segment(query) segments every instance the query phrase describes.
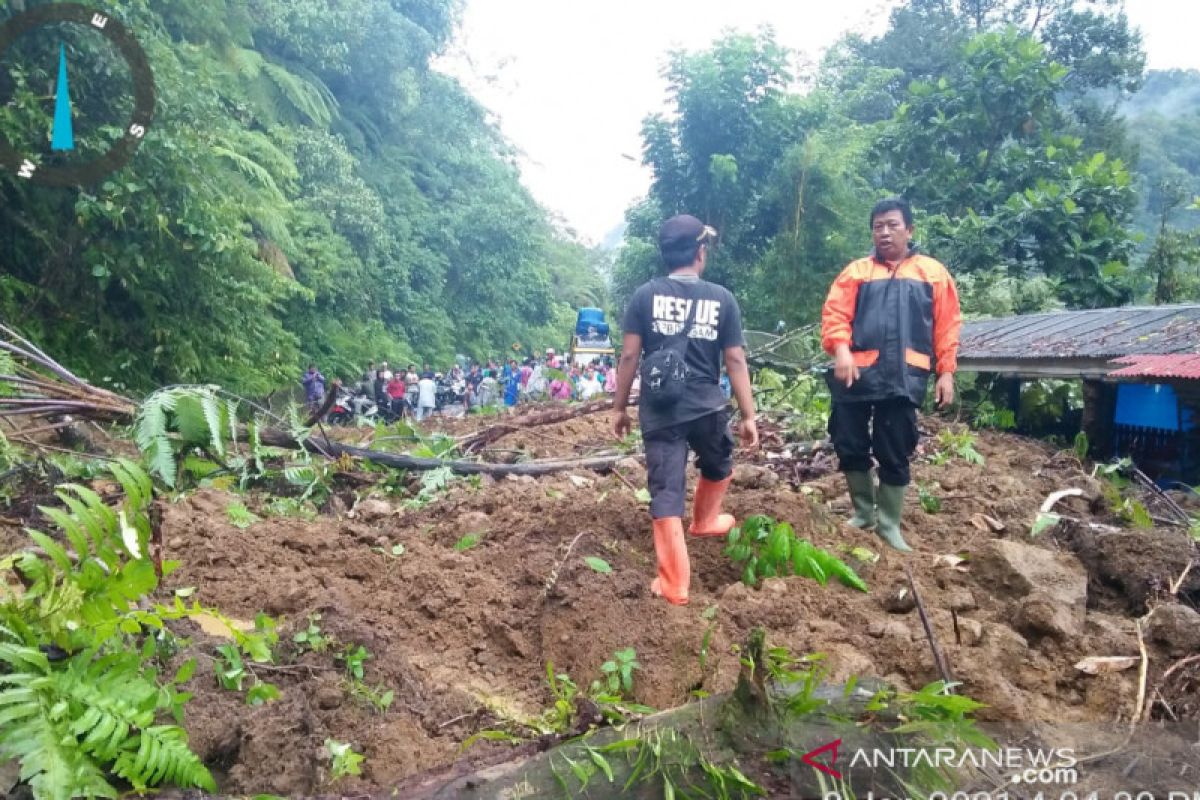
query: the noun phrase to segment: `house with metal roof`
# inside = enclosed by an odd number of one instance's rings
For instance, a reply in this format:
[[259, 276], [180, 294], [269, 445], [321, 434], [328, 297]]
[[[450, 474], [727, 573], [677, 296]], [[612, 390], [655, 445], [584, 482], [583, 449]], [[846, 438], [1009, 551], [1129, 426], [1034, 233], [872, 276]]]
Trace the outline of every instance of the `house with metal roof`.
[[1097, 457], [1131, 456], [1148, 472], [1195, 481], [1200, 477], [1200, 428], [1196, 428], [1200, 405], [1200, 304], [1113, 308], [1043, 313], [964, 322], [958, 361], [962, 371], [996, 374], [1010, 381], [1010, 397], [1019, 397], [1021, 382], [1045, 378], [1083, 380], [1083, 427]]

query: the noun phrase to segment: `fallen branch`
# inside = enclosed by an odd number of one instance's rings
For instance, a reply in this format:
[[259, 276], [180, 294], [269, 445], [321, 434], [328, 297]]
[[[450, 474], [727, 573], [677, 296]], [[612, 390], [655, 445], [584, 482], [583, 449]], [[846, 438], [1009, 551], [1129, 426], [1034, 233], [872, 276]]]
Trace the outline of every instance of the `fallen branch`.
[[556, 406], [540, 411], [514, 418], [510, 421], [498, 423], [471, 434], [460, 440], [460, 448], [466, 454], [491, 444], [509, 434], [519, 430], [562, 422], [572, 419], [612, 409], [615, 403], [611, 397], [576, 406]]
[[303, 448], [322, 453], [335, 460], [344, 454], [394, 468], [415, 471], [426, 471], [448, 467], [453, 473], [461, 475], [484, 474], [495, 476], [514, 475], [540, 476], [575, 469], [606, 471], [620, 461], [632, 456], [620, 453], [602, 456], [568, 459], [546, 459], [514, 464], [498, 464], [460, 460], [447, 460], [381, 452], [331, 441], [318, 445], [309, 438], [302, 445], [291, 434], [275, 429], [266, 429], [260, 432], [260, 440], [265, 445], [295, 449]]
[[938, 643], [923, 602], [916, 586], [910, 565], [906, 564], [904, 569], [916, 604], [917, 610], [931, 648], [936, 666], [944, 682], [948, 684], [953, 682], [945, 657]]
[[1134, 478], [1144, 487], [1164, 502], [1171, 512], [1185, 525], [1190, 524], [1190, 515], [1183, 509], [1171, 498], [1151, 479], [1142, 471], [1138, 468], [1134, 466], [1133, 473]]

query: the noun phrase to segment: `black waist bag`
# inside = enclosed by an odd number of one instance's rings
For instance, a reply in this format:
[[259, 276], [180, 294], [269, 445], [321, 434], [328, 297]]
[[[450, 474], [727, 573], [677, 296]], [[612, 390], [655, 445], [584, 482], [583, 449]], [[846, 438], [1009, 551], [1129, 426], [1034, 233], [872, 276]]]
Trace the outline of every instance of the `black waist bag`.
[[683, 342], [679, 345], [668, 346], [669, 339], [655, 351], [643, 357], [640, 369], [640, 394], [651, 407], [660, 410], [664, 410], [676, 404], [684, 396], [689, 370], [686, 364], [685, 355], [694, 318], [695, 302], [693, 302], [692, 312], [679, 339]]

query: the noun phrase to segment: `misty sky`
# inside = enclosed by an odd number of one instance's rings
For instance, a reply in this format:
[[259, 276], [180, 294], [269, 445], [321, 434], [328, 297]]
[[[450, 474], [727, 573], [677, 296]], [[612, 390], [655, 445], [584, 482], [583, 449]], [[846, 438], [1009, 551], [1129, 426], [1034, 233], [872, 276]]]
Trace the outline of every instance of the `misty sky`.
[[[664, 106], [666, 86], [660, 74], [666, 52], [673, 47], [704, 48], [725, 29], [749, 31], [770, 23], [781, 44], [799, 51], [803, 61], [812, 62], [847, 29], [876, 34], [885, 28], [891, 0], [606, 0], [469, 0], [462, 27], [450, 53], [437, 65], [459, 78], [496, 117], [502, 131], [523, 153], [522, 178], [538, 200], [577, 230], [583, 240], [597, 243], [621, 221], [626, 207], [646, 192], [651, 175], [640, 163], [640, 120]], [[1192, 0], [1127, 0], [1127, 14], [1142, 31], [1150, 68], [1200, 68], [1200, 49], [1189, 39], [1200, 25], [1200, 4]]]

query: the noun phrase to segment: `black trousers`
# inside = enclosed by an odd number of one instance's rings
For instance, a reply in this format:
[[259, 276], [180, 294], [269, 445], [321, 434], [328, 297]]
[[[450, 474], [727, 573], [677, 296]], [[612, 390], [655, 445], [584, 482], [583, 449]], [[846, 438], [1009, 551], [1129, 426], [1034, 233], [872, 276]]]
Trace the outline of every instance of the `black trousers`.
[[896, 486], [906, 486], [910, 481], [909, 461], [915, 449], [918, 439], [916, 408], [906, 397], [874, 402], [834, 402], [828, 428], [842, 472], [869, 471], [872, 465], [872, 454], [878, 465], [880, 483]]
[[724, 409], [693, 420], [643, 434], [649, 491], [651, 495], [650, 513], [653, 518], [683, 517], [685, 508], [687, 456], [689, 448], [696, 453], [698, 466], [703, 477], [713, 481], [720, 481], [730, 476], [733, 469], [734, 439], [729, 427], [729, 410]]

